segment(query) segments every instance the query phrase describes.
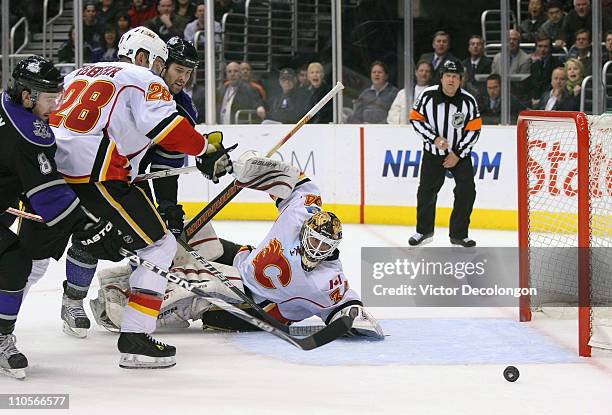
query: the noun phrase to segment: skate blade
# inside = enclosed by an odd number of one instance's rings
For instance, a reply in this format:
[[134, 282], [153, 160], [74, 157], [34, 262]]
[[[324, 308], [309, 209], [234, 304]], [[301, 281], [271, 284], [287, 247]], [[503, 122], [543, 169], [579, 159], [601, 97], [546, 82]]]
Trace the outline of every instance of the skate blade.
[[63, 332], [68, 335], [77, 338], [86, 338], [88, 333], [88, 329], [80, 328], [74, 328], [69, 326], [67, 322], [63, 321]]
[[17, 369], [11, 369], [0, 367], [0, 374], [20, 380], [26, 379], [26, 375], [25, 368]]
[[163, 357], [153, 357], [142, 355], [123, 353], [122, 352], [119, 364], [120, 368], [131, 369], [159, 369], [172, 367], [176, 365], [175, 356]]

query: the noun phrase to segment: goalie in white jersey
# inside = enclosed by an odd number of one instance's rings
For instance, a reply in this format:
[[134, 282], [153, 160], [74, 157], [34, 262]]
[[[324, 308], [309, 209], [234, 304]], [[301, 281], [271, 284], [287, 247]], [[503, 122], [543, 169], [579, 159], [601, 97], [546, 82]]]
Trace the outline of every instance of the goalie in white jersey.
[[[204, 176], [215, 181], [227, 172], [231, 172], [231, 163], [222, 144], [222, 134], [218, 132], [205, 136], [197, 132], [188, 121], [178, 113], [170, 92], [159, 75], [168, 56], [166, 44], [152, 31], [141, 26], [124, 33], [118, 45], [119, 62], [93, 64], [66, 75], [63, 100], [59, 108], [49, 119], [57, 140], [56, 162], [60, 171], [87, 208], [97, 216], [108, 218], [122, 233], [126, 247], [146, 259], [165, 267], [170, 266], [176, 251], [176, 241], [150, 201], [141, 189], [131, 184], [132, 172], [137, 172], [139, 162], [151, 145], [155, 144], [169, 151], [175, 151], [196, 156], [197, 164]], [[175, 347], [156, 341], [151, 337], [167, 283], [165, 279], [141, 266], [131, 273], [129, 281], [131, 292], [123, 317], [118, 345], [121, 356], [120, 367], [169, 367], [175, 364]], [[88, 283], [84, 275], [82, 285], [72, 284], [71, 289], [87, 291]]]
[[[269, 232], [256, 248], [244, 246], [236, 255], [233, 264], [235, 268], [214, 264], [266, 311], [285, 325], [317, 315], [327, 324], [357, 308], [358, 313], [353, 325], [352, 333], [382, 339], [384, 335], [380, 325], [363, 307], [358, 293], [352, 289], [344, 273], [337, 248], [342, 238], [341, 221], [332, 213], [322, 209], [320, 191], [312, 181], [300, 175], [296, 168], [275, 160], [251, 154], [244, 155], [234, 165], [234, 172], [238, 185], [267, 191], [275, 198], [279, 215]], [[188, 326], [187, 320], [203, 319], [205, 327], [234, 330], [245, 329], [244, 324], [212, 306], [207, 301], [171, 284], [164, 300], [158, 322], [160, 326]], [[126, 301], [125, 284], [121, 270], [101, 273], [99, 297], [91, 303], [98, 322], [111, 330], [120, 319], [118, 305]], [[199, 263], [187, 260], [188, 255], [177, 255], [172, 271], [194, 283], [199, 282], [199, 287], [213, 295], [235, 303], [242, 301], [214, 278], [210, 278]], [[207, 252], [200, 250], [200, 254], [208, 257]]]

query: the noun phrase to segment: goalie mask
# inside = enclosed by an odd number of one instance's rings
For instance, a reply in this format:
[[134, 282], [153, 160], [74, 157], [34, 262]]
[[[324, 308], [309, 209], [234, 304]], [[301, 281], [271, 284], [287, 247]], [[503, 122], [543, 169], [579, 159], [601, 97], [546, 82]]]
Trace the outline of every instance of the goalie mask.
[[340, 221], [335, 214], [325, 211], [321, 211], [316, 213], [304, 222], [300, 232], [301, 260], [302, 268], [307, 272], [311, 271], [322, 261], [334, 253], [342, 238], [342, 226]]

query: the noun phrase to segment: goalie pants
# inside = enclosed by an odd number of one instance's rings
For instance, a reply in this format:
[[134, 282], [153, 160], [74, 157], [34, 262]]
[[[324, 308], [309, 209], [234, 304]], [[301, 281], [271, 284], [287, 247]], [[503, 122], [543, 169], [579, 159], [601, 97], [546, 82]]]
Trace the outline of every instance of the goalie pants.
[[434, 155], [424, 149], [421, 165], [420, 180], [417, 195], [417, 232], [423, 234], [433, 233], [434, 230], [437, 196], [445, 181], [447, 170], [451, 173], [455, 181], [453, 210], [450, 218], [449, 237], [462, 239], [468, 237], [468, 232], [471, 214], [476, 195], [474, 179], [474, 173], [471, 156], [459, 160], [455, 167], [447, 169], [442, 165], [446, 156]]
[[[163, 268], [169, 268], [176, 253], [176, 241], [171, 233], [167, 231], [165, 224], [150, 200], [139, 187], [120, 181], [108, 181], [98, 183], [73, 185], [72, 187], [84, 206], [95, 215], [107, 219], [122, 232], [128, 249], [137, 252], [139, 256]], [[137, 267], [130, 277], [131, 294], [123, 316], [121, 332], [141, 332], [150, 333], [154, 331], [156, 324], [156, 319], [160, 309], [167, 282], [164, 278], [142, 267]]]

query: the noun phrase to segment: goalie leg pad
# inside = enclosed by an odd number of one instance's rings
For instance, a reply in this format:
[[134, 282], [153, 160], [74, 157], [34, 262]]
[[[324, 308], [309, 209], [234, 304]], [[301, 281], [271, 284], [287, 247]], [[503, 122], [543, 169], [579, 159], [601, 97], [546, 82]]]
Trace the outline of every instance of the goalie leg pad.
[[[224, 254], [224, 247], [217, 236], [215, 231], [211, 224], [207, 223], [189, 240], [189, 245], [197, 251], [204, 258], [209, 261], [213, 261], [220, 257]], [[194, 259], [179, 243], [177, 246], [177, 251], [173, 262], [174, 266], [181, 266], [190, 263]]]
[[281, 161], [259, 156], [256, 152], [248, 151], [241, 156], [238, 160], [233, 162], [234, 168], [234, 175], [237, 186], [249, 188], [266, 192], [275, 197], [283, 199], [288, 198], [296, 184], [300, 175], [299, 169]]

